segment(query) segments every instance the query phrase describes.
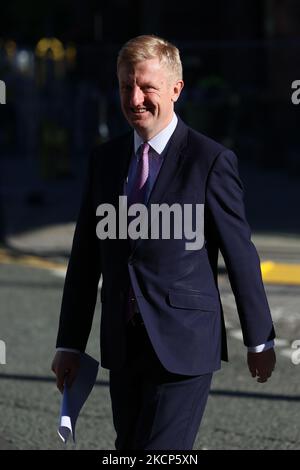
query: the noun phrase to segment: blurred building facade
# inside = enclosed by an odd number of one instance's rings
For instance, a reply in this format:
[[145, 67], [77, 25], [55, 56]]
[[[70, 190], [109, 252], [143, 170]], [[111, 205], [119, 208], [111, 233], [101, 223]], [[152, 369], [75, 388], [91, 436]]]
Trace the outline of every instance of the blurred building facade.
[[7, 88], [7, 104], [0, 107], [0, 158], [23, 159], [37, 178], [56, 179], [77, 174], [95, 143], [107, 140], [126, 130], [127, 126], [120, 112], [115, 67], [117, 53], [123, 42], [138, 34], [153, 33], [170, 39], [181, 49], [184, 67], [185, 89], [177, 111], [187, 123], [237, 151], [240, 157], [267, 168], [284, 168], [294, 174], [300, 174], [300, 144], [297, 140], [297, 117], [300, 110], [291, 101], [291, 83], [300, 77], [300, 3], [296, 0], [213, 0], [209, 2], [197, 2], [186, 0], [184, 4], [168, 0], [138, 0], [83, 1], [55, 0], [41, 4], [32, 0], [28, 2], [14, 0], [3, 9], [0, 19], [0, 79], [5, 81]]

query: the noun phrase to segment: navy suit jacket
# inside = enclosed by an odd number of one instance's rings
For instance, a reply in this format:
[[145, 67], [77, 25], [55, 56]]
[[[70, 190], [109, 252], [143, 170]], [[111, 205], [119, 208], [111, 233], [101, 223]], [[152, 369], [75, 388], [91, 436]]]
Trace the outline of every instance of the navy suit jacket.
[[219, 368], [221, 359], [227, 360], [226, 336], [222, 308], [217, 281], [217, 262], [219, 249], [223, 254], [232, 288], [235, 297], [245, 345], [254, 346], [275, 338], [272, 321], [262, 281], [259, 260], [256, 250], [250, 239], [250, 230], [245, 217], [242, 185], [238, 175], [237, 159], [233, 152], [186, 126], [180, 119], [170, 140], [162, 166], [148, 203], [182, 203], [204, 204], [205, 223], [204, 228], [205, 241], [201, 249], [189, 250], [185, 248], [186, 239], [140, 239], [130, 244], [128, 240], [112, 239], [100, 240], [96, 234], [96, 226], [99, 221], [95, 211], [100, 203], [109, 203], [118, 208], [118, 197], [123, 194], [124, 179], [127, 175], [129, 161], [133, 151], [133, 132], [99, 147], [90, 160], [86, 185], [74, 237], [65, 283], [57, 342], [57, 346], [85, 350], [92, 323], [96, 302], [99, 277], [103, 276], [101, 295], [102, 308], [100, 341], [101, 347], [101, 364], [104, 368], [117, 369], [121, 367], [126, 357], [126, 323], [124, 311], [130, 281], [131, 282], [145, 325], [153, 346], [162, 364], [171, 372], [189, 375], [209, 373]]

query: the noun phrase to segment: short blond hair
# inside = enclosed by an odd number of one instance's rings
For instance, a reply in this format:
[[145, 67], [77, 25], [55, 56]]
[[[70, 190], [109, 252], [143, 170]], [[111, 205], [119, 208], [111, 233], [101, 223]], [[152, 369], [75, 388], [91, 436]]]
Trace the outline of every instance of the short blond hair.
[[122, 64], [127, 64], [134, 65], [145, 60], [158, 58], [160, 62], [166, 66], [172, 76], [177, 80], [182, 80], [183, 74], [179, 50], [171, 43], [164, 39], [154, 35], [142, 35], [134, 38], [125, 43], [119, 52], [117, 62], [117, 73]]

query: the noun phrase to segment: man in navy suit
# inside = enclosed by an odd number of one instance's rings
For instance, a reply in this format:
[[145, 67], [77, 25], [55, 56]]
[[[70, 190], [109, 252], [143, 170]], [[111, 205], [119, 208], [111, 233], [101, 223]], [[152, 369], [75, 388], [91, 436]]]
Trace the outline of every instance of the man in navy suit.
[[[273, 325], [262, 281], [258, 255], [250, 239], [250, 232], [243, 207], [243, 189], [238, 175], [237, 160], [233, 152], [185, 125], [174, 112], [174, 105], [183, 89], [182, 68], [178, 48], [156, 36], [138, 36], [124, 45], [118, 56], [118, 74], [122, 110], [133, 131], [100, 147], [91, 158], [65, 283], [57, 342], [57, 350], [52, 367], [57, 377], [57, 387], [62, 390], [65, 377], [70, 386], [78, 371], [79, 353], [85, 350], [92, 323], [99, 280], [102, 274], [101, 365], [110, 370], [110, 388], [117, 449], [192, 449], [208, 397], [213, 372], [220, 368], [221, 359], [227, 360], [226, 336], [217, 279], [218, 250], [222, 251], [235, 297], [245, 344], [248, 348], [248, 365], [251, 375], [264, 383], [271, 375], [275, 365]], [[146, 237], [120, 237], [120, 218], [119, 197], [127, 195], [129, 206], [140, 203], [148, 210], [158, 204], [168, 208], [189, 205], [191, 213], [181, 237], [164, 237], [161, 229], [151, 238], [152, 219], [146, 223]], [[189, 236], [199, 207], [203, 209], [203, 242], [188, 248]], [[117, 229], [99, 237], [99, 225], [104, 219], [103, 207], [116, 208]], [[176, 230], [174, 218], [169, 217], [170, 235]]]

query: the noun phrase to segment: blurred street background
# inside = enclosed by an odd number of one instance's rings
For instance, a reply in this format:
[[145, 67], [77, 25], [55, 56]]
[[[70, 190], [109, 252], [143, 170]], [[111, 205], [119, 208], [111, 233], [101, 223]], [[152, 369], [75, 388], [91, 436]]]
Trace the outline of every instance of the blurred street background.
[[[0, 80], [6, 84], [6, 103], [0, 105], [0, 449], [64, 449], [56, 433], [60, 399], [50, 367], [54, 351], [63, 284], [88, 158], [94, 146], [115, 137], [128, 129], [120, 110], [115, 66], [118, 50], [125, 41], [139, 34], [157, 34], [175, 43], [180, 48], [184, 71], [185, 88], [176, 110], [187, 124], [234, 150], [238, 157], [241, 177], [245, 188], [245, 204], [255, 243], [260, 254], [265, 285], [277, 333], [277, 368], [271, 381], [264, 385], [256, 383], [249, 375], [235, 306], [223, 262], [220, 258], [219, 279], [228, 328], [230, 361], [215, 376], [202, 426], [195, 445], [195, 449], [300, 449], [300, 355], [292, 346], [300, 337], [300, 144], [299, 128], [300, 107], [292, 103], [292, 82], [300, 78], [300, 2], [296, 0], [213, 0], [207, 2], [156, 0], [59, 0], [31, 1], [12, 0], [1, 7], [0, 22]], [[96, 386], [79, 419], [77, 433], [77, 449], [113, 449], [115, 437], [110, 408], [107, 371], [100, 369]], [[98, 302], [88, 352], [99, 359], [99, 328], [100, 306]]]

